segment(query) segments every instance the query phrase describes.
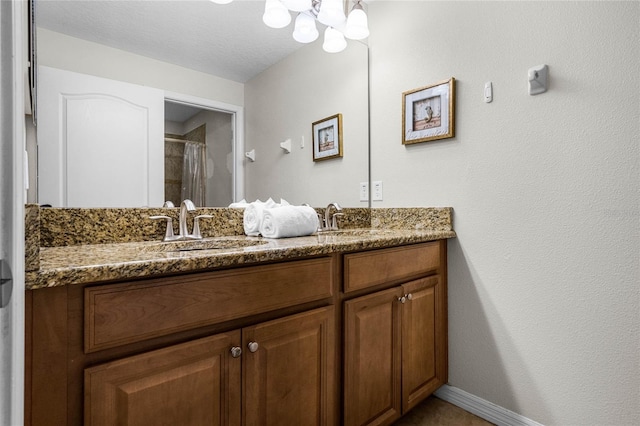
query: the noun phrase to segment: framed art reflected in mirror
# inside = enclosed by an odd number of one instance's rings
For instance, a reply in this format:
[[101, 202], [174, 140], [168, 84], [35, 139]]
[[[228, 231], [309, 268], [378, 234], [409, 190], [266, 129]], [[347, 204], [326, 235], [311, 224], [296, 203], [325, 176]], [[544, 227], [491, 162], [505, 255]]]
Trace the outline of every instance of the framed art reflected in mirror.
[[312, 123], [313, 147], [313, 160], [317, 161], [340, 157], [343, 156], [342, 129], [342, 115], [340, 113]]

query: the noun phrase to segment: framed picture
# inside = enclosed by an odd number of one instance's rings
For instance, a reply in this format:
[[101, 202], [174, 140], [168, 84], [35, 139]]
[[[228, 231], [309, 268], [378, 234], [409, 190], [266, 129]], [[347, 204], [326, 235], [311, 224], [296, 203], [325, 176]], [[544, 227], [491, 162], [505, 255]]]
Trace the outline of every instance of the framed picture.
[[337, 114], [312, 123], [313, 145], [313, 160], [318, 161], [333, 158], [342, 157], [342, 114]]
[[453, 77], [448, 80], [424, 87], [409, 91], [403, 93], [403, 104], [402, 115], [403, 125], [402, 144], [411, 144], [455, 137], [455, 81]]

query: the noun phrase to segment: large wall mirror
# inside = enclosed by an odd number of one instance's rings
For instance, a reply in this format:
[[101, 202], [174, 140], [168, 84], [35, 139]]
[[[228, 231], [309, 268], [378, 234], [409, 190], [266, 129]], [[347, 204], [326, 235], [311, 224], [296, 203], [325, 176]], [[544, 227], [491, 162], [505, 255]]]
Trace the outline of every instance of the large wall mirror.
[[[37, 64], [37, 126], [38, 162], [37, 203], [63, 207], [120, 207], [161, 206], [167, 199], [177, 204], [183, 198], [197, 199], [200, 206], [223, 207], [240, 200], [284, 199], [293, 204], [307, 203], [318, 207], [335, 201], [346, 207], [369, 207], [368, 201], [360, 199], [360, 183], [369, 180], [368, 48], [365, 43], [350, 41], [345, 51], [333, 54], [322, 51], [322, 39], [304, 46], [291, 38], [292, 26], [278, 30], [266, 27], [262, 21], [264, 0], [244, 0], [222, 5], [207, 1], [75, 1], [35, 0]], [[312, 123], [341, 114], [342, 156], [314, 162]], [[130, 100], [131, 94], [140, 90], [144, 100]], [[116, 202], [104, 202], [108, 193], [115, 193]], [[185, 198], [185, 185], [197, 189]], [[93, 89], [97, 83], [105, 84], [104, 92]], [[57, 139], [52, 148], [47, 141], [53, 134]], [[194, 171], [201, 164], [205, 171], [201, 176]], [[134, 129], [144, 119], [143, 131]], [[160, 116], [147, 112], [158, 107]], [[140, 146], [130, 141], [144, 139]], [[107, 176], [96, 173], [103, 167]]]

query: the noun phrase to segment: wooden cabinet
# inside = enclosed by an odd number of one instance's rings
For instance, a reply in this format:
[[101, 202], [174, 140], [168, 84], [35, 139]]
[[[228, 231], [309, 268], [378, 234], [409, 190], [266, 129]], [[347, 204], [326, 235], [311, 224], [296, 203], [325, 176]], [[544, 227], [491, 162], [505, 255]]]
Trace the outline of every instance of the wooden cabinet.
[[335, 375], [335, 347], [334, 308], [331, 306], [243, 329], [243, 424], [271, 426], [294, 425], [324, 426], [334, 424], [336, 408]]
[[198, 425], [263, 426], [300, 425], [389, 425], [447, 381], [446, 240], [418, 244], [190, 274], [94, 285], [73, 285], [28, 291], [26, 297], [26, 336], [25, 425]]
[[[432, 393], [447, 380], [447, 307], [445, 273], [446, 269], [436, 264], [437, 275], [431, 275], [345, 301], [344, 306], [344, 420], [345, 426], [358, 425], [389, 425]], [[422, 268], [408, 261], [406, 269], [401, 267], [397, 277], [411, 275], [413, 270]], [[374, 273], [370, 282], [380, 285], [379, 278]], [[383, 250], [376, 255], [384, 257]], [[436, 250], [437, 255], [447, 255]], [[433, 246], [427, 246], [427, 251], [432, 250]], [[361, 283], [367, 281], [360, 276]]]
[[335, 424], [339, 416], [337, 384], [339, 359], [335, 349], [338, 323], [334, 306], [338, 288], [337, 255], [224, 270], [109, 284], [58, 287], [27, 292], [27, 306], [25, 425], [38, 425], [265, 425], [298, 424], [323, 426]]
[[447, 318], [447, 301], [445, 295], [446, 290], [441, 276], [435, 276], [413, 281], [402, 286], [404, 294], [408, 295], [405, 303], [401, 303], [401, 312], [402, 334], [401, 344], [402, 358], [402, 412], [405, 413], [431, 394], [448, 381]]
[[85, 352], [92, 352], [215, 323], [219, 323], [331, 297], [334, 292], [333, 263], [330, 257], [321, 258], [213, 272], [145, 280], [141, 282], [136, 282], [87, 287], [84, 291], [85, 343]]
[[208, 425], [314, 425], [321, 426], [331, 424], [335, 407], [332, 398], [334, 382], [334, 346], [333, 307], [326, 307], [230, 332], [208, 337], [88, 368], [85, 372], [85, 425], [104, 426], [125, 424], [130, 426], [161, 425], [201, 426]]
[[345, 303], [344, 314], [344, 412], [344, 425], [385, 424], [400, 417], [402, 411], [400, 382], [401, 376], [401, 336], [400, 305], [396, 299], [402, 295], [402, 288], [394, 288], [358, 298]]
[[240, 343], [240, 331], [217, 335], [103, 364], [85, 369], [84, 402], [84, 424], [94, 426], [122, 425], [179, 425], [190, 426], [213, 425], [240, 425], [240, 385], [241, 359], [233, 357], [230, 349]]

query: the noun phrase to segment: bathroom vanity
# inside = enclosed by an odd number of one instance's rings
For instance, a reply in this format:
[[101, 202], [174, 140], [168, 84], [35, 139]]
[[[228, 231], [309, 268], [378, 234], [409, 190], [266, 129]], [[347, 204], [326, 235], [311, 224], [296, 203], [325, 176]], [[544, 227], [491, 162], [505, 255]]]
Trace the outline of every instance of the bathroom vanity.
[[455, 236], [449, 221], [448, 229], [361, 229], [279, 240], [258, 240], [238, 235], [223, 237], [223, 241], [238, 241], [238, 247], [168, 252], [154, 241], [41, 248], [38, 269], [31, 272], [26, 299], [26, 425], [109, 425], [113, 424], [146, 425], [339, 425], [390, 424], [447, 381], [447, 279], [446, 240]]

